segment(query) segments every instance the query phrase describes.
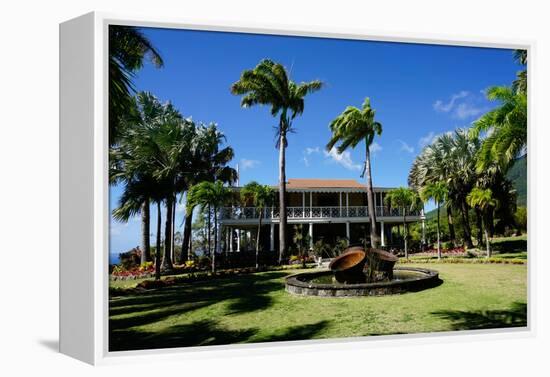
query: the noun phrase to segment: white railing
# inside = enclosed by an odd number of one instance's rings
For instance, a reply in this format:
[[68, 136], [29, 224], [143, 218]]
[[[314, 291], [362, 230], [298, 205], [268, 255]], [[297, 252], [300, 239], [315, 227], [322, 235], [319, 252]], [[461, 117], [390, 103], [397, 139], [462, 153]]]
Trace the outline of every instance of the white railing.
[[[334, 206], [316, 207], [299, 207], [287, 207], [287, 219], [302, 219], [343, 218], [357, 218], [368, 217], [368, 206], [354, 206], [344, 207]], [[258, 219], [260, 216], [260, 211], [254, 207], [223, 207], [221, 215], [221, 219]], [[403, 210], [400, 208], [394, 208], [390, 209], [383, 206], [376, 206], [376, 215], [382, 217], [403, 217]], [[261, 216], [265, 219], [279, 219], [279, 208], [277, 207], [262, 209]], [[407, 216], [419, 216], [418, 212], [408, 213]]]

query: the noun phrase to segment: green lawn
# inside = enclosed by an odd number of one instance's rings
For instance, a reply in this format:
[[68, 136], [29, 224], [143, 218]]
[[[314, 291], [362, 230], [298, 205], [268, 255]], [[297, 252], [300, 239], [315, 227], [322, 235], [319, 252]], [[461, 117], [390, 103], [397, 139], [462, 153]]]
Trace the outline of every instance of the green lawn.
[[110, 301], [110, 351], [238, 343], [277, 341], [424, 332], [526, 326], [527, 269], [525, 265], [461, 264], [430, 264], [428, 268], [437, 269], [443, 282], [440, 286], [424, 291], [391, 296], [355, 298], [326, 298], [293, 296], [284, 291], [284, 277], [297, 271], [276, 271], [245, 275], [189, 284], [183, 284], [121, 297], [113, 297]]

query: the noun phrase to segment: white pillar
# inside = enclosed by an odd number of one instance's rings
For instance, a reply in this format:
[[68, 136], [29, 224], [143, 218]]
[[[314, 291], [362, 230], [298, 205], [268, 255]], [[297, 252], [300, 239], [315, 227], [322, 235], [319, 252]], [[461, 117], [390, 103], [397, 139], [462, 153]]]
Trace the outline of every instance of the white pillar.
[[241, 229], [237, 229], [237, 247], [236, 251], [239, 252], [240, 252], [241, 236]]
[[[216, 253], [220, 254], [222, 249], [221, 250], [222, 246], [221, 244], [222, 236], [222, 230], [223, 228], [221, 224], [219, 224], [217, 231], [217, 248]], [[217, 214], [216, 215], [217, 217]]]
[[312, 192], [310, 192], [310, 217], [313, 217], [312, 210]]
[[339, 216], [342, 217], [342, 192], [339, 192]]
[[309, 246], [311, 250], [313, 247], [313, 223], [309, 223], [309, 236], [310, 240], [309, 241]]
[[385, 244], [385, 240], [384, 225], [384, 221], [382, 221], [380, 222], [381, 230], [381, 246], [383, 247], [387, 246]]
[[234, 233], [233, 235], [234, 230], [231, 226], [229, 229], [229, 251], [232, 252], [233, 252], [233, 239]]
[[348, 245], [350, 242], [350, 223], [348, 222], [346, 222], [346, 237], [348, 241]]
[[302, 206], [303, 208], [302, 217], [305, 217], [305, 209], [306, 203], [305, 192], [306, 191], [302, 192]]
[[346, 217], [350, 216], [349, 215], [349, 194], [350, 193], [346, 192]]
[[274, 228], [275, 224], [273, 223], [271, 223], [270, 228], [270, 251], [275, 251], [275, 243], [274, 232]]

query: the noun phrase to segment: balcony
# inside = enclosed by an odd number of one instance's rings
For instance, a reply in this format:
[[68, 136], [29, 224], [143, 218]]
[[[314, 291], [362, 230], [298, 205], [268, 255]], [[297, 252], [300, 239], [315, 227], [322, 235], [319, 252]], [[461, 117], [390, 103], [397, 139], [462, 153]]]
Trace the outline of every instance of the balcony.
[[[287, 219], [312, 219], [357, 218], [364, 218], [368, 217], [368, 206], [354, 206], [344, 207], [334, 206], [332, 207], [287, 207]], [[221, 220], [242, 220], [259, 219], [260, 215], [265, 219], [279, 219], [279, 207], [267, 208], [260, 213], [255, 207], [223, 207], [221, 213]], [[403, 217], [403, 208], [388, 208], [384, 206], [377, 206], [376, 211], [376, 217]], [[417, 211], [407, 214], [408, 217], [420, 216], [420, 212]]]

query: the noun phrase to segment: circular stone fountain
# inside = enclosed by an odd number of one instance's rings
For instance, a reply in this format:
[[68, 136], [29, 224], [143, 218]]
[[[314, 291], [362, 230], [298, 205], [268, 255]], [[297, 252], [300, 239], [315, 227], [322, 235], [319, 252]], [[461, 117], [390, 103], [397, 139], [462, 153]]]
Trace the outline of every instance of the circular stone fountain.
[[332, 297], [370, 296], [394, 294], [422, 290], [436, 286], [441, 283], [437, 271], [420, 268], [406, 267], [394, 268], [394, 264], [398, 260], [396, 256], [383, 250], [373, 249], [365, 249], [361, 247], [350, 247], [341, 255], [333, 259], [329, 265], [330, 270], [300, 273], [286, 277], [286, 290], [292, 294], [313, 296]]

